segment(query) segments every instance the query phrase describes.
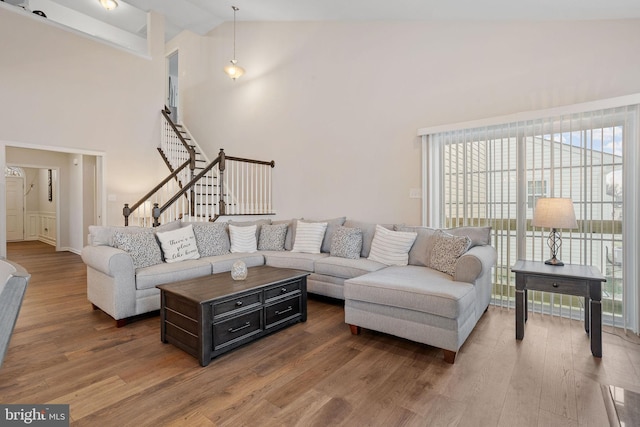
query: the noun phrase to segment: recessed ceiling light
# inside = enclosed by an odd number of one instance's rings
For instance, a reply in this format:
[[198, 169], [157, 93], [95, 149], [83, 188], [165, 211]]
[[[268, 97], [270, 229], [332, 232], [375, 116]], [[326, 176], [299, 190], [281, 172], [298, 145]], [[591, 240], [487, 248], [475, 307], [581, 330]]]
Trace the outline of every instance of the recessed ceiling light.
[[118, 5], [117, 1], [115, 0], [99, 0], [100, 4], [107, 10], [111, 10], [115, 9]]

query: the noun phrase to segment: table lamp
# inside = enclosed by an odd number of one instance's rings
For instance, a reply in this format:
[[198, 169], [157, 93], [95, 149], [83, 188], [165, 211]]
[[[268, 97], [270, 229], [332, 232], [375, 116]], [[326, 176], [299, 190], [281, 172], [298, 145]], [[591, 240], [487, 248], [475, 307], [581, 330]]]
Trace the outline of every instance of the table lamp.
[[572, 200], [568, 198], [538, 198], [536, 204], [533, 216], [532, 225], [538, 227], [552, 228], [547, 241], [552, 257], [544, 262], [546, 264], [556, 266], [562, 266], [565, 264], [557, 258], [558, 251], [562, 243], [560, 229], [572, 229], [577, 228], [577, 223]]

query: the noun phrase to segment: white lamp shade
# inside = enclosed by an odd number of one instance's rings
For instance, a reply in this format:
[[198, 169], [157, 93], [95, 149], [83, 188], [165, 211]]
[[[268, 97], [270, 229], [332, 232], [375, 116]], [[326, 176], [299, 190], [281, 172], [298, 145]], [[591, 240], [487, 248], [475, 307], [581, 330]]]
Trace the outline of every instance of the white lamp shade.
[[533, 226], [539, 227], [561, 229], [573, 229], [578, 227], [577, 223], [573, 203], [571, 199], [567, 198], [539, 198], [536, 203], [532, 223]]

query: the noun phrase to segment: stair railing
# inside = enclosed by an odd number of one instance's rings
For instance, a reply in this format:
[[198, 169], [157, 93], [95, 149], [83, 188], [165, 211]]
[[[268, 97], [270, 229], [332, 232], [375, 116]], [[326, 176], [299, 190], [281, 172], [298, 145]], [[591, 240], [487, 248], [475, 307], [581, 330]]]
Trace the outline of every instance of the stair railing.
[[180, 167], [139, 201], [130, 207], [126, 204], [123, 210], [125, 217], [125, 225], [129, 225], [129, 217], [137, 208], [138, 225], [146, 226], [151, 225], [156, 226], [176, 219], [189, 217], [190, 221], [214, 221], [221, 216], [242, 215], [273, 215], [272, 198], [272, 177], [271, 170], [276, 166], [274, 161], [263, 161], [227, 156], [221, 148], [218, 157], [191, 180], [176, 187], [171, 196], [165, 188], [172, 184], [172, 180], [190, 163], [188, 159]]
[[183, 133], [173, 121], [170, 116], [170, 110], [166, 107], [161, 111], [164, 118], [162, 125], [161, 143], [159, 150], [165, 162], [172, 172], [176, 165], [181, 165], [185, 160], [190, 160], [189, 169], [184, 171], [177, 179], [184, 184], [193, 178], [196, 165], [196, 157], [195, 150], [184, 136]]

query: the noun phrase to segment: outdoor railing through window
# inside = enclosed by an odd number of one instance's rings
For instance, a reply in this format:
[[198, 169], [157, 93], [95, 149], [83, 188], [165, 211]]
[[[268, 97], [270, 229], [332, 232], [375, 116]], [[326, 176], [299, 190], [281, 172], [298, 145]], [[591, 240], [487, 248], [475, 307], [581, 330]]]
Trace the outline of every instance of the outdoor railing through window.
[[[603, 323], [637, 329], [637, 284], [627, 278], [627, 272], [633, 270], [632, 277], [637, 277], [638, 267], [625, 268], [625, 247], [634, 247], [638, 239], [629, 234], [638, 224], [625, 224], [625, 206], [630, 192], [637, 192], [638, 188], [625, 188], [622, 182], [632, 182], [634, 172], [626, 175], [624, 166], [637, 170], [637, 165], [629, 165], [624, 161], [629, 145], [638, 143], [636, 105], [471, 128], [428, 134], [425, 145], [430, 162], [429, 183], [439, 183], [439, 187], [426, 202], [439, 206], [439, 211], [430, 215], [430, 226], [490, 225], [498, 259], [494, 272], [493, 304], [513, 308], [515, 299], [515, 277], [510, 269], [517, 259], [544, 260], [550, 256], [547, 240], [549, 230], [532, 227], [531, 222], [536, 199], [542, 197], [564, 197], [573, 199], [579, 226], [574, 230], [562, 230], [562, 245], [559, 258], [566, 263], [593, 265], [601, 270], [607, 280], [603, 287]], [[532, 311], [581, 319], [584, 314], [584, 298], [541, 292], [529, 292], [529, 306]]]

